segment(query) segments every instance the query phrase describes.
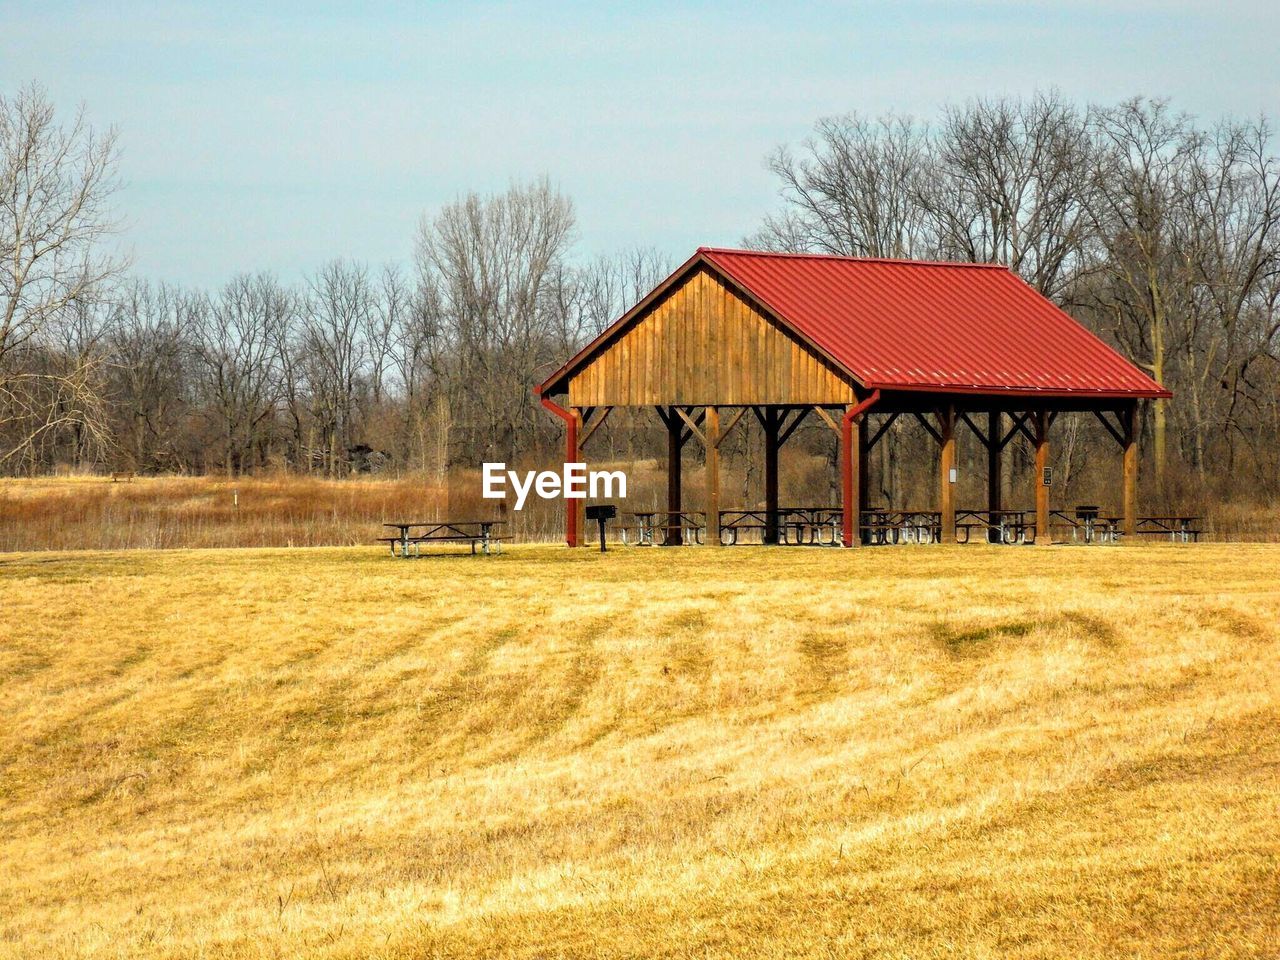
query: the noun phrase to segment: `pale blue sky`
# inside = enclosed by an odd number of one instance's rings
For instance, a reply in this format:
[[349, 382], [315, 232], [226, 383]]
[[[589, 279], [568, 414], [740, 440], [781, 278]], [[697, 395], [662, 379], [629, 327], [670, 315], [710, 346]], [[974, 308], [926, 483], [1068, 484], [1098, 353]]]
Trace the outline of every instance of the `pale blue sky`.
[[1072, 99], [1112, 102], [1136, 94], [1170, 96], [1177, 106], [1206, 118], [1280, 113], [1280, 5], [1274, 2], [902, 3], [881, 7], [860, 4], [670, 3], [417, 4], [37, 2], [0, 0], [0, 85], [7, 93], [35, 78], [67, 109], [84, 100], [94, 122], [120, 129], [126, 187], [118, 199], [137, 273], [171, 281], [216, 284], [240, 270], [270, 268], [289, 280], [337, 255], [376, 263], [407, 258], [419, 216], [470, 189], [488, 192], [545, 173], [576, 201], [582, 255], [650, 244], [681, 260], [700, 244], [735, 244], [776, 206], [776, 187], [762, 161], [775, 144], [800, 140], [819, 116], [846, 111], [933, 114], [941, 103], [978, 94], [1019, 94], [1054, 85]]

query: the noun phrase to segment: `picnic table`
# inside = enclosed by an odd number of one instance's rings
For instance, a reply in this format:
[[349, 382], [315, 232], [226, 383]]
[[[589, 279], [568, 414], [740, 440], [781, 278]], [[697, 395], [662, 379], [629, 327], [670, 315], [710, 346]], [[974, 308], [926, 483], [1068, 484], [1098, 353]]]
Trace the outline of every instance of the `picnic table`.
[[[838, 537], [841, 514], [840, 508], [822, 507], [779, 507], [775, 512], [775, 524], [779, 543], [834, 545]], [[758, 531], [762, 542], [769, 525], [769, 511], [764, 508], [720, 510], [721, 542], [724, 546], [737, 545], [743, 531]], [[830, 529], [830, 537], [823, 536]]]
[[[1136, 518], [1136, 534], [1142, 536], [1168, 536], [1171, 542], [1197, 542], [1202, 531], [1201, 526], [1204, 517], [1189, 515], [1173, 515], [1169, 516], [1143, 516]], [[1099, 517], [1099, 521], [1108, 524], [1113, 541], [1122, 529], [1123, 517], [1115, 516]]]
[[740, 532], [751, 530], [760, 530], [762, 540], [767, 524], [767, 511], [763, 509], [731, 509], [720, 511], [721, 543], [726, 546], [738, 544]]
[[[956, 516], [956, 527], [957, 543], [968, 543], [974, 530], [987, 530], [989, 542], [1005, 544], [1029, 544], [1035, 542], [1036, 533], [1034, 519], [1027, 519], [1034, 515], [1034, 511], [1013, 509], [1009, 510], [958, 510]], [[996, 538], [991, 540], [991, 534]]]
[[779, 509], [779, 542], [827, 546], [841, 546], [843, 515], [843, 508], [826, 506], [799, 506]]
[[861, 512], [859, 528], [867, 533], [869, 542], [873, 544], [924, 543], [939, 542], [941, 531], [941, 512], [935, 511], [874, 509]]
[[624, 525], [620, 528], [623, 544], [629, 543], [628, 534], [629, 529], [634, 529], [637, 546], [674, 545], [685, 543], [703, 544], [706, 530], [705, 513], [698, 511], [674, 511], [631, 511], [625, 515], [634, 518], [634, 524], [629, 527]]
[[500, 553], [502, 542], [511, 538], [495, 535], [492, 528], [505, 524], [504, 520], [468, 520], [464, 521], [437, 521], [387, 522], [384, 526], [399, 531], [396, 536], [379, 538], [380, 542], [388, 543], [392, 556], [396, 556], [397, 544], [400, 549], [399, 557], [421, 556], [420, 550], [423, 543], [469, 543], [474, 556], [478, 545], [485, 556], [495, 552]]

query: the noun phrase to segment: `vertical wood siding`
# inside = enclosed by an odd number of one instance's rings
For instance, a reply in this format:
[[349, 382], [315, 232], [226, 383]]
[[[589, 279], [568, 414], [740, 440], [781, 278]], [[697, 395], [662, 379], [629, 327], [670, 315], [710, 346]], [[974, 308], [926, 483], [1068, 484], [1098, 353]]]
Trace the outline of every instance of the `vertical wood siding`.
[[754, 308], [706, 270], [698, 270], [597, 353], [569, 381], [570, 406], [631, 405], [832, 404], [852, 402], [855, 396], [848, 379]]

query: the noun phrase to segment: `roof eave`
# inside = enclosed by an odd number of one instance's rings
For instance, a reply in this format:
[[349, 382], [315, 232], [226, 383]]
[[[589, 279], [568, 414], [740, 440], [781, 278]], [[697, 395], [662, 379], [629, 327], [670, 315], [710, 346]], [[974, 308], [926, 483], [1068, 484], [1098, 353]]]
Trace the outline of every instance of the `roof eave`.
[[1061, 398], [1130, 399], [1170, 399], [1174, 396], [1168, 389], [1139, 390], [1075, 388], [1036, 388], [974, 385], [931, 384], [869, 381], [866, 385], [869, 389], [877, 389], [902, 393], [929, 393], [998, 396], [1010, 396], [1029, 399], [1037, 397], [1057, 399]]

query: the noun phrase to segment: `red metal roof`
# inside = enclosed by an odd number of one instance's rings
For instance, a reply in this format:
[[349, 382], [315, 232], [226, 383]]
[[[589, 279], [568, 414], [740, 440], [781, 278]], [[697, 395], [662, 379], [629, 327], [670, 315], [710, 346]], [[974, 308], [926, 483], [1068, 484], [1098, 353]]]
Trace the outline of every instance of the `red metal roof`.
[[1151, 378], [1002, 265], [876, 259], [702, 248], [665, 282], [542, 385], [541, 393], [552, 387], [647, 306], [701, 262], [707, 264], [867, 388], [915, 391], [1148, 398], [1172, 396]]

